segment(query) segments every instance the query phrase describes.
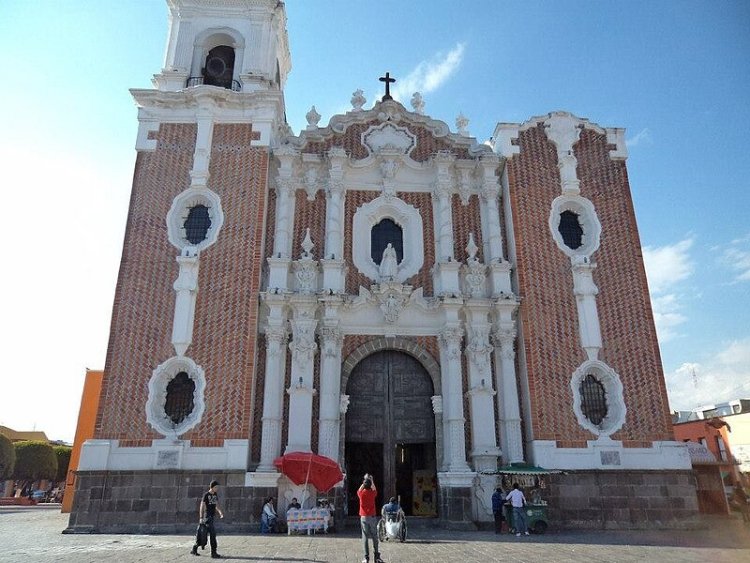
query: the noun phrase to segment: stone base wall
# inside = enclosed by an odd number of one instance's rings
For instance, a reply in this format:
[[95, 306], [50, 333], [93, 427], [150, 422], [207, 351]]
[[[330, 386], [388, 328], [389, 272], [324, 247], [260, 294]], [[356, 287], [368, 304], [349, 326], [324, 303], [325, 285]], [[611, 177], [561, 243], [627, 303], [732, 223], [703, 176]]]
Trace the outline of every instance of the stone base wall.
[[473, 520], [472, 511], [472, 488], [468, 487], [440, 487], [438, 491], [438, 514], [442, 525], [447, 528], [452, 529], [461, 529], [476, 530], [476, 525]]
[[548, 513], [550, 528], [601, 529], [693, 528], [699, 525], [698, 503], [694, 477], [691, 471], [634, 471], [574, 471], [558, 475], [550, 475], [548, 479], [548, 489], [543, 496], [549, 503]]
[[260, 528], [260, 519], [264, 498], [277, 495], [277, 488], [258, 488], [244, 487], [246, 472], [208, 471], [92, 471], [77, 473], [75, 499], [66, 533], [132, 533], [169, 534], [194, 532], [198, 523], [199, 503], [210, 482], [215, 478], [219, 483], [219, 505], [226, 516], [216, 525], [219, 533], [240, 533], [257, 532]]

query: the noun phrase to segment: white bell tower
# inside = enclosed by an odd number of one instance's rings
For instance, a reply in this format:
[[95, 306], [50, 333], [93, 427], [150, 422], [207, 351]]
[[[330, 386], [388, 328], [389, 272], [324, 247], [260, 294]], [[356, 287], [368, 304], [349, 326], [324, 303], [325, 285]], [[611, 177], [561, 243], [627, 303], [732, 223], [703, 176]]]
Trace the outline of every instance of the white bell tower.
[[154, 86], [160, 91], [176, 91], [199, 85], [211, 85], [246, 93], [267, 90], [282, 90], [291, 66], [286, 27], [286, 16], [283, 2], [275, 0], [167, 0], [170, 23], [169, 35], [162, 72], [154, 76]]

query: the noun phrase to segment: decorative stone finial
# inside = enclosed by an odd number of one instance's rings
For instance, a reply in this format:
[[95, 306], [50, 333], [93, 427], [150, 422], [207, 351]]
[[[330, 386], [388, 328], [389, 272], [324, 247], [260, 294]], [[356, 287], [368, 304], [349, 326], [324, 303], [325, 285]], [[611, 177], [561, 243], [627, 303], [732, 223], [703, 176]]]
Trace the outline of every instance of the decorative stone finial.
[[469, 120], [460, 112], [455, 121], [458, 132], [459, 135], [464, 136], [469, 136], [469, 131], [465, 128], [469, 125]]
[[419, 114], [423, 114], [425, 103], [422, 96], [420, 92], [415, 92], [411, 99], [411, 105], [415, 112]]
[[363, 95], [363, 91], [360, 89], [358, 89], [352, 94], [351, 103], [353, 107], [353, 111], [362, 111], [362, 106], [366, 103], [366, 99]]
[[476, 245], [474, 240], [473, 233], [469, 233], [469, 240], [466, 249], [468, 255], [469, 261], [476, 261], [476, 255], [478, 251], [478, 247]]
[[302, 244], [302, 248], [304, 252], [301, 258], [312, 258], [311, 251], [315, 246], [311, 239], [309, 226], [306, 230], [306, 235]]
[[316, 111], [314, 104], [306, 115], [306, 118], [308, 123], [307, 130], [313, 130], [318, 127], [318, 123], [322, 116]]

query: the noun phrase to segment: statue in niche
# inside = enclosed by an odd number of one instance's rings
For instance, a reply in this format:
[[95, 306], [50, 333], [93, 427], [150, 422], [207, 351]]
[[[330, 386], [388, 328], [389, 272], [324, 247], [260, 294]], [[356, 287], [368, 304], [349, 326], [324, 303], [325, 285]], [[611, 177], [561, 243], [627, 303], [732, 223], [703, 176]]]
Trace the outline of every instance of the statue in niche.
[[398, 261], [396, 252], [391, 243], [388, 244], [383, 253], [379, 269], [379, 273], [381, 280], [393, 280], [397, 276], [398, 270]]

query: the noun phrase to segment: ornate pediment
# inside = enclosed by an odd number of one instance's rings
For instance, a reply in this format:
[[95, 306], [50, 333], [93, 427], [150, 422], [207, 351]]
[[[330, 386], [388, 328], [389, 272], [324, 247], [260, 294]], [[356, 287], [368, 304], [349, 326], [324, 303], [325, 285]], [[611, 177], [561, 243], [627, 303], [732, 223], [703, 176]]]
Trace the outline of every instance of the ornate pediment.
[[392, 154], [408, 155], [416, 146], [417, 140], [415, 135], [405, 128], [397, 126], [389, 122], [385, 122], [380, 125], [371, 127], [362, 134], [362, 144], [368, 148], [371, 153], [379, 154], [384, 150]]

